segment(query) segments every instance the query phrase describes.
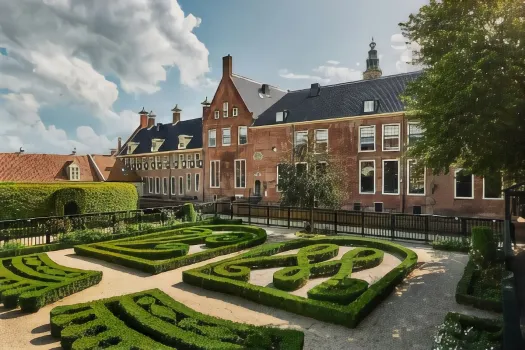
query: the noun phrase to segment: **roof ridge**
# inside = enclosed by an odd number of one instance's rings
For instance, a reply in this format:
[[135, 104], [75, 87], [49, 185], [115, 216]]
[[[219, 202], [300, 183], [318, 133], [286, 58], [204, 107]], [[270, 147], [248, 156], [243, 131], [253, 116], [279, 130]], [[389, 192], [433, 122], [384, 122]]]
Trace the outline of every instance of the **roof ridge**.
[[[250, 78], [243, 76], [240, 75], [235, 73], [232, 73], [232, 76], [234, 76], [238, 78], [244, 79], [254, 83], [256, 83], [260, 85], [265, 84], [265, 83], [260, 82]], [[282, 88], [270, 84], [266, 84], [268, 85], [273, 88], [274, 88], [283, 92], [288, 92], [288, 91]]]

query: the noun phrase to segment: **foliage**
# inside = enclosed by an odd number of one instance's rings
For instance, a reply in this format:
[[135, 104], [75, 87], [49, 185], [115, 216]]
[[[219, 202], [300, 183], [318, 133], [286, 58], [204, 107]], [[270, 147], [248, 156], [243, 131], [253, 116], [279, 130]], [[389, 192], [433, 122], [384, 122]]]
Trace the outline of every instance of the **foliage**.
[[480, 309], [498, 312], [502, 312], [502, 290], [501, 286], [504, 268], [501, 263], [493, 265], [486, 269], [478, 269], [476, 264], [470, 259], [464, 270], [464, 274], [458, 284], [456, 290], [455, 298], [458, 303], [469, 305]]
[[192, 203], [185, 203], [182, 208], [184, 215], [184, 221], [187, 222], [196, 222], [197, 218], [197, 216], [194, 207]]
[[59, 243], [68, 244], [68, 245], [85, 244], [100, 241], [107, 239], [113, 235], [105, 230], [91, 229], [83, 230], [75, 231], [65, 234], [61, 235], [59, 238]]
[[0, 251], [19, 250], [25, 247], [25, 245], [19, 242], [6, 242], [1, 246], [0, 247]]
[[432, 350], [454, 350], [458, 349], [475, 350], [500, 349], [503, 341], [502, 336], [502, 324], [500, 320], [486, 319], [451, 312], [446, 315], [444, 323], [439, 326], [437, 335], [434, 340]]
[[491, 228], [482, 226], [480, 227], [474, 227], [472, 230], [472, 236], [471, 241], [472, 246], [470, 252], [471, 259], [480, 267], [486, 267], [495, 261], [497, 253], [497, 243], [493, 232]]
[[281, 160], [279, 166], [279, 172], [278, 187], [281, 194], [281, 204], [286, 206], [312, 208], [316, 206], [330, 208], [340, 208], [341, 202], [344, 197], [346, 192], [343, 179], [345, 175], [341, 160], [327, 153], [314, 153], [315, 145], [313, 140], [309, 140], [307, 144], [296, 146], [295, 150], [287, 153]]
[[[351, 237], [329, 237], [306, 240], [302, 239], [279, 243], [265, 244], [237, 257], [183, 272], [183, 281], [193, 285], [242, 297], [258, 303], [282, 309], [320, 320], [343, 325], [353, 328], [385, 298], [389, 295], [395, 287], [417, 264], [417, 255], [412, 251], [400, 245], [381, 240]], [[372, 267], [380, 263], [384, 251], [395, 255], [403, 260], [400, 264], [372, 285], [368, 286], [365, 281], [351, 278], [351, 272]], [[274, 288], [249, 284], [250, 271], [257, 269], [275, 268], [283, 267], [274, 274]], [[322, 276], [331, 278], [308, 292], [308, 298], [297, 296], [286, 292], [302, 287], [307, 279]], [[354, 249], [345, 254], [342, 260], [329, 260], [338, 255], [339, 245], [362, 247]], [[276, 255], [294, 249], [300, 249], [297, 254]]]
[[404, 101], [410, 118], [419, 120], [425, 132], [424, 137], [410, 147], [409, 156], [424, 160], [420, 164], [439, 172], [447, 172], [450, 166], [462, 167], [479, 175], [500, 177], [500, 170], [511, 180], [524, 179], [525, 159], [525, 140], [522, 133], [525, 128], [525, 72], [523, 36], [525, 29], [525, 4], [520, 0], [437, 1], [431, 0], [429, 5], [423, 6], [417, 14], [410, 16], [408, 21], [400, 24], [404, 35], [410, 42], [419, 44], [421, 48], [417, 49], [415, 63], [425, 66], [424, 73], [415, 81], [409, 84], [405, 92]]
[[439, 239], [436, 238], [432, 243], [432, 248], [436, 250], [451, 251], [461, 252], [468, 253], [470, 249], [470, 242], [468, 238], [455, 239], [451, 238]]
[[0, 183], [0, 203], [2, 203], [2, 211], [0, 211], [0, 220], [55, 216], [64, 216], [64, 205], [72, 201], [78, 205], [80, 213], [89, 213], [115, 211], [133, 210], [137, 209], [138, 196], [135, 188], [132, 184], [122, 183], [64, 183], [36, 184], [14, 183]]
[[[178, 225], [177, 228], [156, 233], [115, 240], [106, 242], [75, 246], [75, 252], [80, 255], [89, 256], [119, 264], [154, 274], [159, 273], [244, 249], [263, 243], [267, 236], [265, 230], [257, 227], [241, 225], [229, 225], [228, 221], [220, 220], [224, 224], [210, 225], [202, 225], [202, 223], [186, 223]], [[204, 244], [209, 248], [187, 256], [188, 250], [186, 246]], [[212, 235], [214, 231], [231, 231], [230, 233], [216, 234]]]
[[315, 238], [324, 237], [327, 235], [315, 233], [310, 233], [299, 231], [295, 233], [295, 236], [301, 238], [309, 239], [310, 238]]
[[14, 257], [10, 258], [0, 259], [0, 300], [3, 304], [5, 308], [13, 308], [20, 306], [23, 312], [35, 312], [45, 305], [54, 302], [67, 296], [87, 288], [100, 282], [102, 276], [102, 272], [74, 269], [62, 266], [55, 263], [45, 254], [37, 254]]
[[[61, 346], [65, 349], [95, 348], [102, 349], [112, 347], [124, 349], [212, 349], [253, 349], [298, 350], [303, 348], [304, 335], [301, 331], [255, 326], [227, 321], [200, 313], [174, 300], [157, 288], [137, 293], [73, 305], [56, 307], [51, 312], [51, 332], [52, 336], [61, 338]], [[101, 328], [105, 331], [95, 331]]]

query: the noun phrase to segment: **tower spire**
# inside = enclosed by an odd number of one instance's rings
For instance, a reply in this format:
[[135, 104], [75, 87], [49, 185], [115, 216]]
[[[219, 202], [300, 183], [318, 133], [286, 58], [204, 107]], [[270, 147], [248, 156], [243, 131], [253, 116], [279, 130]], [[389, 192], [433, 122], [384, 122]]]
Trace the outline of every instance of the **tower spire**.
[[367, 65], [367, 68], [363, 75], [363, 80], [369, 80], [378, 78], [382, 76], [382, 72], [379, 65], [379, 59], [377, 54], [377, 50], [375, 49], [376, 45], [373, 36], [370, 45], [370, 49], [368, 52], [368, 57], [366, 61]]

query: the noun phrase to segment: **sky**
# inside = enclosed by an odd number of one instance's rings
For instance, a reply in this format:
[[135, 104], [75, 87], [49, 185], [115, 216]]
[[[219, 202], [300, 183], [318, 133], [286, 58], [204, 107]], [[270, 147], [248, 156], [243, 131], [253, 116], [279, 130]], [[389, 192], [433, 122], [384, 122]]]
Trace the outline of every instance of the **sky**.
[[49, 153], [70, 154], [75, 148], [79, 154], [107, 154], [110, 148], [116, 148], [118, 136], [126, 140], [139, 123], [138, 112], [144, 107], [155, 112], [158, 122], [169, 122], [174, 104], [182, 108], [182, 120], [202, 117], [201, 103], [206, 96], [211, 100], [222, 74], [222, 56], [233, 55], [233, 72], [257, 81], [292, 90], [305, 88], [316, 82], [326, 85], [362, 79], [371, 37], [376, 41], [383, 75], [397, 74], [417, 69], [405, 62], [410, 60], [412, 47], [406, 45], [398, 25], [429, 0], [263, 0], [224, 0], [220, 1], [184, 0], [0, 0], [0, 152], [16, 152], [22, 147], [27, 153]]

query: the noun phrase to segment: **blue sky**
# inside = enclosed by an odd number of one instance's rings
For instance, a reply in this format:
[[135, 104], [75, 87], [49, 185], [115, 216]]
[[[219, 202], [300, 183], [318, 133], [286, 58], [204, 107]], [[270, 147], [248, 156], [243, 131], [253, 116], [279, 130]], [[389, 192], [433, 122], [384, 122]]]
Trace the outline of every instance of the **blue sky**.
[[[67, 2], [49, 1], [49, 6], [35, 0], [21, 0], [0, 6], [0, 47], [5, 48], [0, 53], [0, 123], [17, 126], [0, 130], [0, 151], [15, 151], [22, 145], [29, 152], [45, 152], [68, 153], [74, 146], [84, 153], [101, 153], [114, 144], [117, 136], [125, 138], [138, 123], [137, 112], [144, 106], [155, 111], [160, 121], [169, 121], [170, 109], [177, 103], [183, 110], [183, 119], [201, 117], [201, 102], [206, 95], [211, 99], [221, 75], [222, 56], [232, 54], [235, 73], [287, 89], [301, 89], [316, 81], [326, 84], [359, 79], [364, 68], [371, 37], [375, 38], [384, 76], [415, 69], [404, 64], [408, 50], [400, 45], [398, 24], [428, 2], [421, 0], [377, 0], [373, 2], [362, 0], [273, 0], [257, 1], [227, 0], [219, 2], [188, 0], [135, 0], [95, 1], [96, 6], [84, 1]], [[27, 14], [30, 7], [39, 18]], [[146, 25], [138, 21], [149, 16]], [[52, 45], [40, 44], [47, 39]], [[64, 53], [59, 58], [56, 52]]]

